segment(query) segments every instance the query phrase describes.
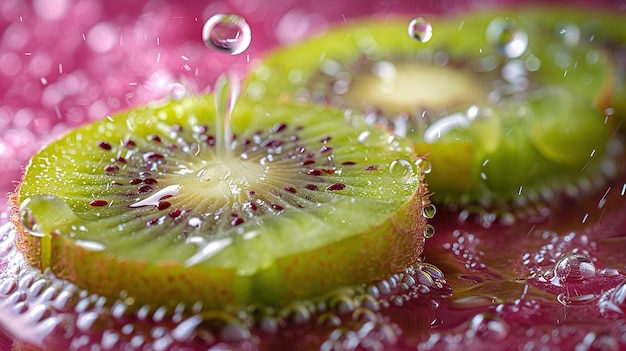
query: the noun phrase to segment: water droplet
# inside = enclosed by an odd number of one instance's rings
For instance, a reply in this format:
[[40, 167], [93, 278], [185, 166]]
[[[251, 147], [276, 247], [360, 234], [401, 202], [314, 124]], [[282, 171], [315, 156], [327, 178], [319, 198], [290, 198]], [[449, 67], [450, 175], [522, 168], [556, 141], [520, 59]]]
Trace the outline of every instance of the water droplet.
[[195, 315], [180, 323], [172, 332], [172, 335], [175, 340], [182, 342], [190, 339], [193, 334], [198, 326], [202, 321], [202, 315]]
[[0, 283], [0, 295], [7, 296], [15, 291], [18, 285], [16, 280], [11, 278], [7, 279], [6, 279], [1, 282]]
[[525, 31], [520, 28], [513, 19], [499, 17], [492, 20], [488, 25], [486, 29], [486, 38], [489, 44], [502, 55], [507, 58], [516, 58], [522, 55], [526, 50], [528, 46], [528, 37]]
[[434, 218], [434, 217], [436, 214], [436, 206], [433, 204], [429, 204], [423, 208], [422, 213], [423, 217], [430, 219]]
[[557, 35], [560, 36], [564, 43], [569, 46], [575, 46], [579, 43], [581, 35], [580, 28], [574, 23], [565, 22], [567, 23], [561, 23], [557, 24], [556, 28]]
[[216, 116], [215, 121], [216, 138], [215, 143], [218, 156], [225, 152], [227, 156], [231, 150], [232, 138], [230, 130], [230, 123], [232, 112], [241, 92], [241, 82], [238, 76], [233, 72], [229, 72], [220, 76], [217, 81], [214, 90]]
[[411, 162], [405, 159], [398, 159], [393, 161], [390, 165], [389, 171], [392, 177], [396, 180], [402, 182], [408, 182], [414, 174], [413, 165]]
[[589, 303], [597, 299], [598, 295], [593, 294], [577, 295], [573, 295], [564, 292], [557, 295], [557, 300], [560, 304], [565, 305], [579, 305]]
[[267, 333], [275, 333], [278, 329], [279, 328], [277, 319], [270, 316], [263, 316], [259, 322], [259, 329], [264, 332]]
[[102, 335], [101, 341], [101, 345], [104, 350], [109, 350], [114, 348], [119, 341], [120, 339], [120, 335], [116, 332], [108, 330], [105, 330]]
[[432, 33], [433, 29], [431, 24], [423, 18], [419, 17], [412, 20], [409, 24], [408, 29], [408, 33], [410, 37], [419, 42], [424, 43], [428, 42], [432, 37]]
[[33, 283], [32, 284], [29, 289], [29, 294], [31, 297], [35, 297], [40, 295], [45, 287], [49, 284], [49, 280], [47, 279], [43, 279], [43, 278], [38, 280]]
[[53, 308], [49, 305], [45, 304], [38, 304], [33, 307], [30, 311], [30, 315], [33, 321], [38, 322], [40, 322], [47, 318], [51, 317], [55, 312]]
[[554, 271], [555, 279], [557, 279], [561, 282], [578, 282], [595, 277], [596, 269], [595, 265], [590, 257], [582, 253], [567, 253], [560, 258], [556, 264]]
[[183, 98], [184, 98], [187, 93], [187, 90], [183, 84], [179, 83], [172, 83], [168, 85], [169, 97], [174, 100], [179, 100]]
[[26, 199], [22, 204], [19, 213], [19, 218], [23, 229], [30, 234], [35, 236], [42, 237], [44, 236], [43, 231], [39, 224], [37, 223], [36, 219], [33, 214], [31, 209], [28, 206], [30, 199]]
[[28, 304], [24, 301], [20, 301], [12, 306], [11, 308], [15, 314], [21, 314], [25, 313], [28, 309]]
[[311, 314], [308, 308], [304, 304], [300, 303], [294, 303], [281, 312], [285, 320], [296, 325], [304, 324], [309, 321]]
[[180, 185], [170, 185], [161, 189], [153, 194], [147, 198], [132, 204], [128, 206], [132, 208], [146, 206], [159, 206], [159, 200], [165, 197], [170, 197], [176, 195], [180, 191], [181, 187]]
[[426, 239], [434, 237], [435, 233], [435, 230], [433, 226], [429, 224], [426, 224], [424, 228], [424, 235]]
[[509, 335], [510, 326], [503, 319], [493, 314], [487, 313], [480, 313], [472, 318], [468, 331], [467, 330], [468, 335], [475, 336], [485, 339], [498, 341], [503, 340]]
[[250, 27], [243, 17], [233, 14], [215, 14], [205, 22], [202, 32], [202, 38], [206, 46], [212, 48], [225, 51], [233, 55], [240, 54], [246, 50], [250, 44], [251, 40], [251, 31]]
[[241, 342], [250, 339], [251, 333], [249, 329], [248, 329], [237, 321], [231, 320], [226, 323], [221, 329], [219, 333], [219, 338], [227, 342]]
[[320, 315], [317, 320], [318, 325], [323, 326], [328, 326], [337, 327], [341, 325], [341, 319], [336, 315], [333, 313], [327, 312]]
[[418, 158], [416, 162], [417, 167], [422, 174], [427, 174], [431, 173], [432, 169], [432, 164], [425, 158]]
[[98, 319], [98, 313], [96, 312], [90, 311], [92, 312], [87, 312], [80, 315], [78, 317], [76, 321], [76, 326], [79, 330], [86, 331], [90, 330], [95, 324], [95, 323]]
[[348, 296], [343, 294], [340, 294], [332, 298], [330, 302], [330, 307], [338, 313], [342, 314], [347, 313], [353, 311], [355, 307], [353, 299]]

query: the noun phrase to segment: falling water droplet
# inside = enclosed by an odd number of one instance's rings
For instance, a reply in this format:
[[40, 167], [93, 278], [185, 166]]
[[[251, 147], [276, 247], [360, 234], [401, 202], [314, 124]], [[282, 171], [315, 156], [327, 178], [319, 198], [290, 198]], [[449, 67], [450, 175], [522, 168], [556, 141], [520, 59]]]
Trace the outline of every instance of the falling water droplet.
[[554, 270], [555, 278], [560, 280], [560, 282], [578, 282], [595, 277], [596, 269], [595, 265], [590, 257], [582, 253], [566, 253], [557, 262]]
[[424, 43], [428, 42], [432, 37], [432, 33], [433, 29], [431, 24], [423, 18], [419, 17], [412, 20], [409, 24], [408, 29], [408, 33], [410, 37], [419, 42]]
[[250, 44], [251, 40], [251, 31], [250, 27], [244, 18], [238, 15], [232, 14], [215, 14], [205, 22], [202, 32], [202, 38], [206, 46], [212, 48], [224, 51], [234, 55], [240, 54], [246, 50]]
[[492, 20], [488, 25], [485, 32], [486, 38], [489, 44], [502, 55], [507, 58], [516, 58], [522, 55], [526, 51], [528, 44], [528, 37], [525, 31], [518, 27], [516, 23], [513, 19], [499, 17]]
[[238, 99], [241, 92], [241, 82], [238, 76], [232, 71], [225, 75], [221, 75], [216, 83], [214, 91], [215, 103], [215, 109], [216, 113], [215, 120], [216, 139], [215, 144], [218, 155], [223, 152], [230, 153], [232, 140], [230, 128], [230, 121], [233, 109], [235, 104]]

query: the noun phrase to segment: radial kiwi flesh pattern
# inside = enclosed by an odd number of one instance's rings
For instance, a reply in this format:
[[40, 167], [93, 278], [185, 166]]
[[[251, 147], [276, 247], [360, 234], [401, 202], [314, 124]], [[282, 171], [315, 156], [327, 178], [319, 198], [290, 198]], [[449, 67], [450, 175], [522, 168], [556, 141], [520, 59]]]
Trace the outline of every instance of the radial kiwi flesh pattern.
[[316, 105], [267, 104], [239, 101], [228, 124], [232, 134], [215, 129], [217, 117], [211, 95], [158, 103], [107, 118], [72, 131], [43, 149], [31, 159], [14, 199], [18, 208], [14, 220], [20, 232], [16, 243], [29, 262], [94, 293], [114, 297], [122, 292], [139, 303], [169, 306], [202, 302], [206, 308], [242, 307], [252, 304], [280, 307], [297, 300], [321, 297], [337, 288], [369, 282], [395, 274], [416, 261], [423, 248], [425, 219], [421, 209], [428, 204], [428, 195], [411, 143], [365, 123], [359, 116]]
[[567, 188], [577, 189], [580, 183], [612, 176], [611, 155], [607, 150], [616, 123], [604, 116], [614, 90], [614, 68], [612, 56], [604, 48], [577, 43], [573, 45], [556, 32], [557, 24], [547, 25], [533, 12], [520, 11], [515, 13], [483, 13], [455, 18], [431, 18], [432, 38], [421, 38], [423, 42], [406, 35], [410, 18], [368, 18], [333, 27], [321, 34], [291, 46], [276, 48], [260, 63], [247, 82], [247, 94], [253, 99], [277, 98], [282, 101], [307, 101], [363, 111], [369, 123], [385, 126], [396, 133], [412, 140], [418, 153], [430, 161], [433, 170], [427, 177], [433, 201], [457, 205], [478, 204], [489, 207], [520, 203]]

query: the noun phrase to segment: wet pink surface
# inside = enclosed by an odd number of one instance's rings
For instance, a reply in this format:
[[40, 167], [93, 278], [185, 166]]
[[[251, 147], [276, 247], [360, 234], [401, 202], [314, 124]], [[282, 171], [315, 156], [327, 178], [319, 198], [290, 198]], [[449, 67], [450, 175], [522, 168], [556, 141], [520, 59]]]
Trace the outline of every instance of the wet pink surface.
[[[0, 8], [0, 194], [11, 192], [29, 157], [47, 142], [70, 128], [143, 103], [169, 96], [172, 84], [182, 83], [190, 94], [209, 91], [218, 74], [231, 70], [242, 76], [272, 46], [296, 41], [329, 24], [368, 14], [383, 16], [394, 13], [445, 13], [499, 5], [498, 1], [457, 2], [453, 1], [332, 1], [327, 2], [283, 0], [180, 1], [12, 0], [2, 0]], [[426, 251], [425, 260], [440, 267], [456, 290], [474, 299], [446, 302], [434, 317], [435, 332], [441, 329], [454, 338], [443, 340], [432, 337], [421, 346], [443, 349], [465, 348], [467, 340], [475, 342], [473, 350], [504, 343], [503, 334], [511, 345], [530, 345], [527, 349], [539, 349], [541, 338], [551, 339], [550, 349], [615, 350], [626, 347], [625, 333], [623, 272], [626, 258], [622, 251], [625, 207], [619, 182], [613, 185], [607, 210], [580, 208], [565, 211], [556, 217], [562, 220], [537, 227], [531, 224], [497, 232], [470, 227], [457, 228], [445, 222], [445, 215], [435, 219], [437, 234]], [[252, 29], [252, 45], [241, 55], [231, 56], [207, 48], [201, 40], [202, 25], [211, 15], [219, 12], [236, 13], [245, 17]], [[594, 272], [589, 285], [574, 281], [555, 284], [538, 279], [553, 270], [559, 259], [558, 253], [581, 252], [594, 259]], [[603, 1], [602, 6], [625, 10], [626, 1]], [[8, 349], [8, 341], [0, 340], [0, 350]], [[528, 278], [525, 284], [514, 285], [515, 279]], [[491, 297], [503, 303], [484, 304]], [[502, 334], [502, 325], [516, 330]], [[0, 213], [6, 213], [6, 204], [1, 201]], [[532, 334], [526, 333], [533, 324], [537, 325]], [[568, 318], [565, 306], [572, 307]], [[582, 217], [588, 220], [584, 226], [580, 224]], [[532, 299], [524, 299], [529, 290]], [[568, 0], [554, 3], [571, 4]], [[483, 316], [496, 316], [490, 321]], [[479, 314], [473, 306], [481, 306]]]

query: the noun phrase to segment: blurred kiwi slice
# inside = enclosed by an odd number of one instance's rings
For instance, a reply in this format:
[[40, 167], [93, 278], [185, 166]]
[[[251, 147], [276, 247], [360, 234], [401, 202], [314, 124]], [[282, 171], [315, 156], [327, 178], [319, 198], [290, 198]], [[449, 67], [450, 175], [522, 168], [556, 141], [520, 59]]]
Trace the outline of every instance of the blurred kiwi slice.
[[608, 52], [584, 44], [570, 45], [542, 23], [542, 17], [526, 15], [522, 12], [488, 12], [441, 18], [419, 18], [422, 27], [432, 25], [432, 36], [418, 36], [421, 41], [407, 34], [412, 18], [398, 17], [365, 18], [335, 26], [320, 34], [297, 44], [272, 50], [258, 66], [247, 83], [247, 96], [257, 100], [276, 98], [282, 101], [307, 101], [363, 111], [369, 123], [385, 127], [412, 140], [418, 153], [427, 157], [433, 169], [427, 179], [434, 203], [495, 205], [525, 203], [538, 194], [550, 194], [598, 176], [606, 177], [607, 146], [612, 130], [603, 116], [614, 88], [614, 65]]
[[365, 283], [393, 275], [416, 261], [423, 248], [425, 221], [422, 208], [430, 203], [411, 143], [365, 123], [359, 115], [315, 105], [257, 103], [243, 100], [236, 105], [228, 129], [217, 130], [219, 118], [210, 95], [142, 107], [80, 127], [47, 146], [31, 159], [14, 199], [16, 204], [17, 245], [29, 262], [91, 291], [106, 296], [118, 296], [121, 292], [138, 303], [169, 306], [202, 302], [207, 309], [254, 304], [280, 307], [296, 300], [321, 297], [340, 287]]
[[529, 9], [520, 14], [524, 19], [539, 24], [544, 32], [549, 33], [558, 40], [570, 46], [582, 45], [589, 48], [586, 59], [591, 61], [596, 60], [598, 50], [608, 53], [614, 66], [613, 82], [614, 86], [611, 93], [608, 97], [606, 114], [608, 118], [616, 119], [615, 123], [620, 123], [623, 130], [626, 119], [626, 30], [623, 24], [626, 13], [623, 11], [600, 7], [581, 7], [573, 6], [565, 8], [546, 5], [535, 9]]

